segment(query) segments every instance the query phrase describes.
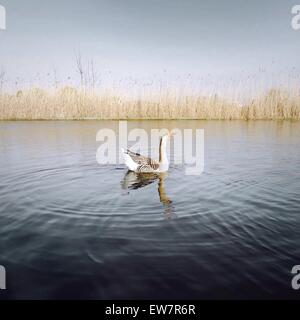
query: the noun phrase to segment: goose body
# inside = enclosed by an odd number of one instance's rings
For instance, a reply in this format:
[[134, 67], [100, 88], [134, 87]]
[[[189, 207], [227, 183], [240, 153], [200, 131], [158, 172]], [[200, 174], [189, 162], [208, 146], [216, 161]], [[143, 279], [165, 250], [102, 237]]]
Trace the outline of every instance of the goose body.
[[150, 158], [143, 156], [138, 153], [133, 152], [129, 150], [122, 149], [123, 157], [124, 155], [125, 164], [128, 168], [131, 171], [145, 173], [157, 173], [164, 172], [168, 171], [169, 167], [169, 163], [167, 157], [166, 148], [169, 135], [164, 135], [166, 136], [161, 137], [160, 141], [159, 156], [159, 162]]

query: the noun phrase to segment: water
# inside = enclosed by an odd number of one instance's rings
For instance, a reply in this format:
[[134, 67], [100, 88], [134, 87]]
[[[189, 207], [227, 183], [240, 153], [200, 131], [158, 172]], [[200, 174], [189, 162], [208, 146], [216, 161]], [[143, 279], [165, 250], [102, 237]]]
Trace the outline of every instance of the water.
[[77, 122], [0, 122], [0, 264], [7, 268], [7, 291], [0, 291], [0, 298], [58, 298], [130, 299], [135, 298], [190, 298], [197, 299], [300, 298], [300, 292], [291, 288], [291, 268], [300, 262], [300, 122], [184, 121], [169, 121], [129, 122], [129, 128], [139, 127], [148, 131], [152, 128], [201, 128], [205, 130], [205, 172], [199, 176], [186, 176], [184, 166], [171, 164], [168, 175], [144, 177], [128, 174], [122, 165], [100, 166], [96, 161], [96, 151], [99, 145], [95, 139], [97, 131], [102, 128], [118, 129], [118, 122], [102, 121], [81, 121]]

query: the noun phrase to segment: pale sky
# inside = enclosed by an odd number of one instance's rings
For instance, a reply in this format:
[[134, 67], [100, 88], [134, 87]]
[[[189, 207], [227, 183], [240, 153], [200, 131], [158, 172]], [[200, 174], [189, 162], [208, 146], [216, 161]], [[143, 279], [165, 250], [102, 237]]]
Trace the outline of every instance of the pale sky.
[[84, 61], [93, 60], [100, 84], [110, 79], [115, 83], [124, 78], [153, 79], [164, 78], [171, 82], [184, 81], [188, 84], [187, 78], [192, 77], [192, 82], [201, 81], [214, 83], [214, 78], [225, 83], [229, 78], [238, 81], [252, 75], [267, 74], [270, 82], [289, 75], [296, 79], [300, 69], [300, 30], [296, 31], [291, 28], [291, 9], [297, 0], [179, 0], [84, 0], [42, 0], [0, 0], [0, 4], [6, 7], [7, 15], [7, 29], [0, 32], [0, 66], [6, 71], [7, 85], [11, 87], [38, 85], [52, 85], [54, 80], [53, 69], [57, 70], [57, 77], [61, 83], [79, 84], [79, 77], [76, 73], [75, 60], [76, 53], [81, 52]]

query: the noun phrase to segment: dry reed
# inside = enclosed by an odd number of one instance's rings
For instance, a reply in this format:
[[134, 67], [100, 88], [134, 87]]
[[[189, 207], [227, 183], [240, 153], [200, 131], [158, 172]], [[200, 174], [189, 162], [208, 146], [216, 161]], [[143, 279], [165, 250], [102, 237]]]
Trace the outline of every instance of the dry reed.
[[236, 119], [250, 120], [263, 119], [300, 119], [300, 94], [293, 94], [278, 90], [271, 90], [266, 94], [254, 99], [250, 103], [240, 104], [221, 99], [216, 95], [207, 97], [192, 95], [180, 96], [170, 93], [162, 94], [158, 97], [145, 96], [140, 98], [130, 98], [104, 91], [101, 95], [91, 91], [78, 90], [69, 86], [54, 92], [48, 92], [38, 88], [25, 91], [20, 91], [15, 95], [0, 93], [0, 120], [63, 120], [98, 119], [205, 119], [231, 120]]

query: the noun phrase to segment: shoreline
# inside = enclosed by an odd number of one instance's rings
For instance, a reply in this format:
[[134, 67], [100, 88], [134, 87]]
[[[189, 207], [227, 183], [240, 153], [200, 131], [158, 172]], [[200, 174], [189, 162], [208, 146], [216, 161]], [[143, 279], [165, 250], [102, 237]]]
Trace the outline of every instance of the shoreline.
[[263, 121], [268, 122], [282, 122], [286, 121], [291, 122], [296, 122], [300, 121], [300, 119], [183, 119], [185, 118], [179, 119], [98, 119], [94, 118], [96, 119], [0, 119], [0, 122], [55, 122], [77, 122], [82, 121], [86, 122], [93, 121], [113, 121], [117, 122], [118, 121], [130, 121], [134, 122], [135, 121], [202, 121], [209, 122], [207, 121], [226, 122], [224, 121], [231, 122], [237, 122], [241, 121], [246, 122], [252, 122], [256, 121], [263, 122]]

